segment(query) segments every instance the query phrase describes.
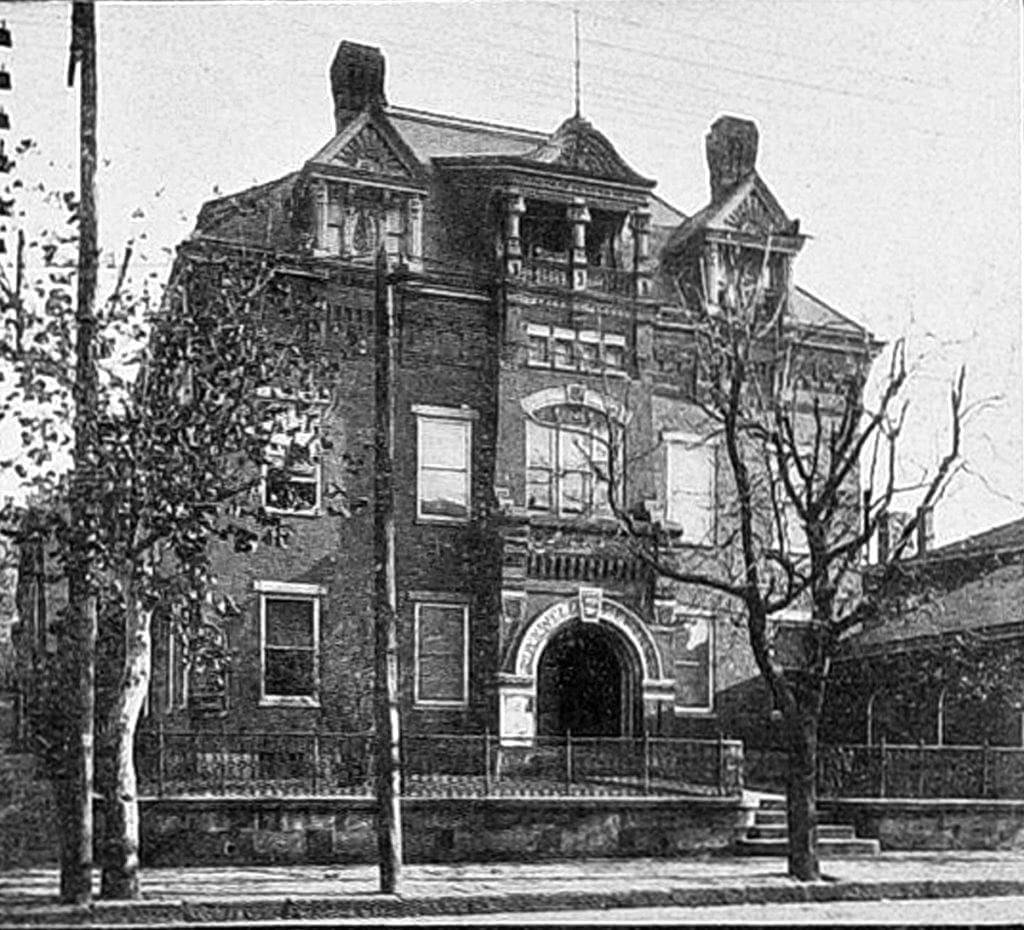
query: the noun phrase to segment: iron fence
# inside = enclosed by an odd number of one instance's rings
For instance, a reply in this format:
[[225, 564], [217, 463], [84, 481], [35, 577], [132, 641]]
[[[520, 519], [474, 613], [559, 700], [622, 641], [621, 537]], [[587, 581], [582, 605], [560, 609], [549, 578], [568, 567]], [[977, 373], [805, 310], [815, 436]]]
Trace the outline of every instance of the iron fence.
[[819, 792], [823, 795], [852, 797], [931, 798], [1024, 798], [1024, 747], [996, 747], [985, 744], [973, 745], [889, 744], [881, 740], [877, 745], [851, 744], [821, 746], [819, 753]]
[[[476, 735], [406, 735], [401, 744], [403, 795], [409, 797], [641, 796], [690, 794], [735, 795], [742, 789], [742, 744], [737, 741], [642, 738], [540, 737], [509, 745], [488, 732]], [[371, 796], [373, 789], [373, 735], [365, 733], [309, 732], [235, 732], [223, 731], [174, 732], [158, 729], [141, 734], [136, 749], [141, 794], [153, 796], [211, 795], [216, 796]]]

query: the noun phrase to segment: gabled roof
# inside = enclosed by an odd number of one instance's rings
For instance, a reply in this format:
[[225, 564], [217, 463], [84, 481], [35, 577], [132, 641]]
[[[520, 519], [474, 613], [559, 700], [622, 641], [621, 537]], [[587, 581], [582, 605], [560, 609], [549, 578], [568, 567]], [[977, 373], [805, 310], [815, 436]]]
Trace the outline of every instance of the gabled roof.
[[316, 170], [321, 170], [356, 180], [368, 178], [423, 186], [423, 167], [414, 153], [380, 107], [370, 106], [360, 112], [337, 133], [334, 138], [309, 159], [307, 165]]
[[681, 224], [670, 239], [663, 259], [671, 261], [683, 252], [688, 244], [700, 233], [708, 230], [726, 232], [751, 233], [759, 236], [776, 235], [792, 237], [799, 235], [799, 222], [789, 218], [768, 187], [755, 170], [750, 172], [743, 179]]

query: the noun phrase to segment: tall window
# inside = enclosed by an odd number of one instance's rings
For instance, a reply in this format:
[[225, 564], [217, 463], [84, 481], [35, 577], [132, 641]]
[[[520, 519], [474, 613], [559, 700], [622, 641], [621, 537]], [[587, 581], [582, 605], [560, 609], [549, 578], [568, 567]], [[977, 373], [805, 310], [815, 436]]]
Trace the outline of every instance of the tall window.
[[528, 509], [563, 514], [599, 514], [610, 512], [608, 485], [610, 455], [614, 452], [621, 463], [621, 450], [612, 448], [614, 442], [610, 439], [607, 419], [603, 413], [581, 405], [564, 404], [539, 410], [526, 423], [526, 496]]
[[320, 597], [323, 590], [317, 585], [264, 582], [257, 582], [260, 594], [261, 694], [261, 702], [269, 704], [317, 705], [318, 701]]
[[413, 411], [417, 416], [418, 467], [417, 488], [417, 518], [441, 522], [465, 522], [471, 517], [471, 448], [473, 411], [456, 408], [414, 406]]
[[270, 416], [268, 440], [262, 486], [264, 506], [271, 510], [297, 514], [313, 514], [319, 511], [321, 500], [321, 468], [320, 445], [321, 414], [319, 405], [311, 402], [273, 399], [267, 401]]
[[416, 603], [415, 608], [415, 703], [423, 705], [458, 707], [465, 706], [468, 700], [468, 606], [464, 604]]
[[703, 617], [686, 617], [683, 622], [675, 631], [673, 645], [677, 708], [692, 711], [707, 711], [713, 708], [712, 674], [713, 648], [713, 625], [710, 619]]
[[663, 437], [666, 443], [667, 521], [681, 528], [683, 541], [698, 545], [713, 545], [715, 534], [716, 488], [716, 450], [714, 444], [695, 436], [678, 433], [668, 433]]

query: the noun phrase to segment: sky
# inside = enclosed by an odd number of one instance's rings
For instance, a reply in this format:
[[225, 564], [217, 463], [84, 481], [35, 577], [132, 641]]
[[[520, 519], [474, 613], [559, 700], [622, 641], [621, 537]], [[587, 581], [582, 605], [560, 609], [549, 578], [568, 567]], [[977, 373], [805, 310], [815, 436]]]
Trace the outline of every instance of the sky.
[[[796, 263], [796, 281], [888, 342], [905, 337], [914, 371], [902, 463], [910, 480], [938, 460], [948, 437], [947, 385], [960, 365], [966, 365], [968, 399], [980, 406], [964, 427], [965, 468], [936, 512], [936, 539], [942, 543], [1024, 515], [1024, 450], [1021, 371], [1021, 13], [1015, 0], [745, 0], [741, 2], [516, 2], [154, 3], [98, 2], [100, 239], [110, 265], [133, 238], [136, 276], [160, 281], [173, 246], [189, 234], [202, 201], [277, 177], [297, 168], [330, 138], [334, 127], [327, 72], [339, 40], [379, 45], [387, 57], [387, 98], [397, 105], [550, 131], [573, 111], [573, 9], [579, 9], [582, 110], [636, 170], [658, 180], [658, 194], [688, 214], [708, 201], [703, 135], [722, 112], [753, 118], [760, 128], [759, 172], [810, 238]], [[18, 167], [25, 178], [72, 188], [76, 177], [77, 96], [66, 84], [70, 4], [55, 2], [0, 3], [15, 46], [0, 55], [12, 77], [13, 90], [0, 95], [13, 125], [7, 139], [33, 138], [39, 149]]]

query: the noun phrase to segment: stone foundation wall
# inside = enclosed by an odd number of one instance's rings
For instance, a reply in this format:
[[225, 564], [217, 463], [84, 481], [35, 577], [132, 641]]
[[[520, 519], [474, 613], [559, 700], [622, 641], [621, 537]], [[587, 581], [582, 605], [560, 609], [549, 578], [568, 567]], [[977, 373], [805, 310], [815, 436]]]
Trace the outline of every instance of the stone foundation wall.
[[[546, 799], [435, 799], [408, 801], [403, 804], [405, 859], [410, 862], [528, 860], [583, 857], [693, 856], [727, 849], [746, 815], [739, 798], [685, 799]], [[146, 866], [320, 862], [373, 862], [376, 856], [373, 802], [367, 799], [164, 799], [144, 800], [142, 814], [142, 860]]]
[[843, 800], [822, 800], [819, 804], [819, 816], [830, 821], [852, 824], [860, 836], [878, 838], [884, 850], [1024, 850], [1024, 800], [1009, 801], [944, 799], [847, 799]]

